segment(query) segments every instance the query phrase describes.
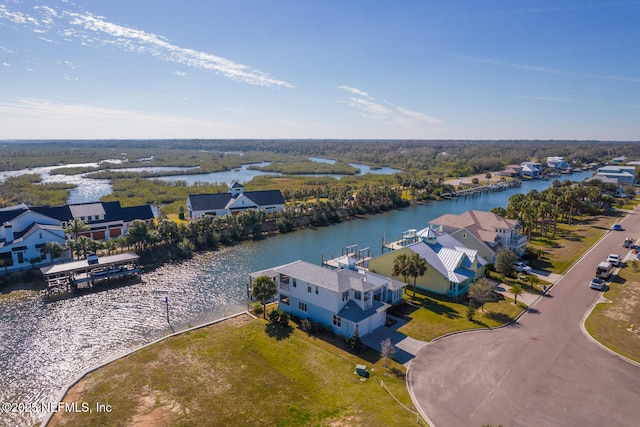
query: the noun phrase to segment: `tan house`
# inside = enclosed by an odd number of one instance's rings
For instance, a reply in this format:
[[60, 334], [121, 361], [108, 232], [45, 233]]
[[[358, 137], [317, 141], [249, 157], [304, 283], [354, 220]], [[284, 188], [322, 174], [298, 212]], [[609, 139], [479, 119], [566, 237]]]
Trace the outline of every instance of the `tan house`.
[[477, 250], [479, 255], [491, 263], [495, 263], [498, 249], [503, 248], [510, 249], [520, 256], [525, 254], [527, 243], [527, 236], [521, 233], [521, 227], [517, 220], [506, 219], [491, 212], [471, 210], [458, 215], [445, 214], [429, 222], [431, 228], [440, 232], [447, 232], [466, 247]]

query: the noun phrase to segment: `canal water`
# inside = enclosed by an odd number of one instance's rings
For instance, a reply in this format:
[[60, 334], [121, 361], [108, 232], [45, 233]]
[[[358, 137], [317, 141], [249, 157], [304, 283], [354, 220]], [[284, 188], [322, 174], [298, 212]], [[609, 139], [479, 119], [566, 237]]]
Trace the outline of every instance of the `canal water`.
[[[0, 296], [0, 402], [31, 403], [55, 402], [64, 388], [85, 371], [115, 357], [122, 355], [171, 332], [166, 315], [166, 301], [168, 301], [171, 326], [177, 331], [223, 317], [246, 309], [248, 273], [300, 259], [319, 264], [322, 256], [338, 255], [343, 247], [357, 244], [360, 249], [369, 247], [373, 256], [380, 254], [383, 234], [388, 239], [398, 238], [403, 230], [426, 227], [430, 220], [446, 213], [458, 214], [471, 209], [488, 210], [497, 206], [505, 206], [510, 195], [535, 189], [540, 191], [550, 186], [551, 181], [528, 181], [522, 187], [420, 205], [354, 220], [323, 228], [311, 228], [198, 255], [189, 261], [164, 266], [143, 275], [139, 284], [53, 300], [45, 299], [40, 293], [23, 291]], [[43, 415], [33, 412], [20, 415], [0, 412], [0, 426], [30, 426]], [[589, 171], [559, 178], [580, 181], [592, 175]]]

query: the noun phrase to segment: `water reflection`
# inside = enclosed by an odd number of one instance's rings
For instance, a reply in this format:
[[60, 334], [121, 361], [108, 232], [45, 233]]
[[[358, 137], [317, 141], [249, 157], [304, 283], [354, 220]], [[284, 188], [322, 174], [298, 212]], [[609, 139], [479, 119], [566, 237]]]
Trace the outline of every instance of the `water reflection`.
[[[489, 210], [496, 206], [505, 206], [510, 195], [535, 189], [541, 191], [550, 185], [549, 181], [526, 182], [519, 188], [415, 206], [322, 228], [311, 228], [198, 255], [189, 261], [167, 265], [142, 275], [139, 283], [50, 301], [35, 292], [17, 292], [0, 296], [0, 359], [3, 363], [0, 373], [0, 402], [56, 402], [63, 388], [88, 369], [168, 334], [170, 329], [167, 323], [165, 297], [169, 302], [169, 315], [172, 326], [179, 330], [246, 310], [246, 286], [248, 273], [299, 259], [318, 264], [322, 255], [339, 254], [342, 247], [357, 243], [361, 248], [369, 246], [373, 254], [379, 254], [383, 234], [389, 239], [399, 236], [405, 229], [425, 227], [429, 220], [446, 213], [460, 213], [470, 209]], [[25, 414], [21, 417], [0, 415], [0, 426], [31, 426], [38, 418], [38, 414]], [[591, 175], [586, 172], [561, 178], [579, 180]]]

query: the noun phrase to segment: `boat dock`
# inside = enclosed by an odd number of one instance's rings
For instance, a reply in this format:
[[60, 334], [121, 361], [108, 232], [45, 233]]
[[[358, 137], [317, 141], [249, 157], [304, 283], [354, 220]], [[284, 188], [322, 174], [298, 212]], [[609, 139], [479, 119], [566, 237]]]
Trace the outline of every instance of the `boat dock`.
[[139, 254], [131, 253], [119, 254], [96, 258], [76, 261], [44, 267], [40, 268], [47, 291], [52, 291], [68, 289], [78, 289], [78, 287], [93, 287], [96, 283], [104, 281], [109, 281], [114, 278], [130, 276], [139, 273], [140, 269], [138, 265]]
[[521, 180], [513, 180], [511, 181], [505, 181], [497, 183], [487, 185], [470, 187], [451, 192], [442, 193], [440, 197], [447, 199], [457, 197], [492, 191], [501, 191], [509, 188], [521, 186]]
[[323, 253], [321, 264], [324, 267], [328, 267], [332, 269], [353, 268], [359, 267], [364, 268], [368, 268], [368, 261], [372, 258], [370, 252], [370, 248], [368, 247], [362, 249], [358, 249], [358, 245], [352, 245], [342, 248], [341, 256], [334, 257], [333, 253], [330, 259], [325, 259]]

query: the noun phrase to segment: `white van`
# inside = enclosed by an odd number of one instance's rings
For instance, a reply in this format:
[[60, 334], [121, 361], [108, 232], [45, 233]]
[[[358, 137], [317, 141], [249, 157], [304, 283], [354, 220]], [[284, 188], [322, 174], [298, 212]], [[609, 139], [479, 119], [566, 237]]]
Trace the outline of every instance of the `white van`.
[[614, 266], [609, 262], [602, 262], [597, 266], [596, 277], [604, 279], [609, 279], [614, 268]]

